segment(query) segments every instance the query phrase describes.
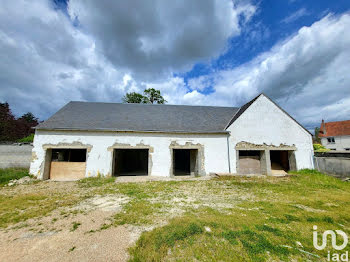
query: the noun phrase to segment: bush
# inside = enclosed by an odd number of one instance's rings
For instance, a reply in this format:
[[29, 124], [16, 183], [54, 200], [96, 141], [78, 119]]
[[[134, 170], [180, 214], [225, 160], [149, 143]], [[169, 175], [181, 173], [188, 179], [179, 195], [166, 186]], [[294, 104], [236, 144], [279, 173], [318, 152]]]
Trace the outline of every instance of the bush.
[[28, 136], [20, 139], [19, 138], [18, 142], [25, 143], [32, 143], [34, 139], [34, 134], [32, 134]]
[[323, 146], [324, 145], [319, 144], [313, 144], [314, 151], [319, 152], [326, 152], [331, 151]]

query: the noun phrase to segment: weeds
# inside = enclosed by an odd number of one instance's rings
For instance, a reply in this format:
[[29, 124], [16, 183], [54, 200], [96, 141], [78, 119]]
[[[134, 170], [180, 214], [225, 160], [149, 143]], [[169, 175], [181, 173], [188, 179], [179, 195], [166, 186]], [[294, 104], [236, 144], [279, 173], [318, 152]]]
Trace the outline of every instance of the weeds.
[[0, 169], [0, 186], [2, 186], [8, 184], [10, 180], [19, 179], [26, 176], [29, 176], [28, 169], [20, 168], [8, 168], [6, 169]]
[[73, 222], [72, 225], [72, 227], [70, 231], [73, 232], [78, 229], [78, 227], [82, 224], [79, 222]]

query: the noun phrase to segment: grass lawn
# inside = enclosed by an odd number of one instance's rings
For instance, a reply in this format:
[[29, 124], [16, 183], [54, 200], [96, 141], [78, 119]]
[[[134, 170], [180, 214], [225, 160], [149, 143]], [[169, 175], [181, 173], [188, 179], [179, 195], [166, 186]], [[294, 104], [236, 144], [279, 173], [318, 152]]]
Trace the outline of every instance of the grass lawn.
[[28, 169], [18, 168], [8, 168], [6, 169], [0, 169], [0, 186], [2, 186], [6, 184], [8, 184], [9, 181], [15, 179], [19, 179], [25, 176], [28, 176]]
[[[312, 239], [313, 225], [317, 225], [319, 234], [326, 230], [342, 230], [350, 237], [350, 182], [344, 182], [312, 170], [301, 170], [283, 178], [267, 177], [244, 178], [240, 177], [225, 177], [211, 180], [129, 183], [114, 183], [114, 178], [89, 178], [70, 184], [70, 188], [65, 190], [64, 183], [57, 183], [61, 188], [55, 189], [52, 182], [48, 188], [42, 186], [45, 182], [27, 186], [33, 189], [29, 192], [25, 190], [26, 185], [17, 186], [0, 192], [0, 228], [33, 217], [47, 215], [52, 209], [72, 205], [92, 196], [117, 195], [128, 199], [123, 205], [122, 211], [114, 214], [112, 226], [126, 225], [149, 226], [154, 229], [142, 233], [134, 246], [130, 248], [131, 261], [301, 261], [326, 261], [327, 251], [334, 252], [330, 244], [323, 251], [314, 249]], [[38, 205], [42, 207], [33, 210], [28, 207]], [[350, 251], [349, 245], [340, 252]]]

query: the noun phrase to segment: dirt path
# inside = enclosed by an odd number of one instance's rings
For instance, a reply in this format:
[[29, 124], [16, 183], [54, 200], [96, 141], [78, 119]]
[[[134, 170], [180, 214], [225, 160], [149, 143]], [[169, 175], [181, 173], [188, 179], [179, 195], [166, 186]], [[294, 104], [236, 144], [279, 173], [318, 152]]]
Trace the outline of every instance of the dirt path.
[[93, 198], [81, 203], [74, 207], [66, 210], [57, 210], [48, 216], [37, 219], [32, 219], [0, 231], [0, 261], [80, 261], [126, 261], [128, 257], [127, 249], [136, 241], [141, 233], [141, 229], [133, 226], [127, 226], [109, 227], [113, 215], [121, 209], [121, 205], [127, 201], [127, 199], [119, 196], [105, 196], [98, 198]]
[[10, 233], [0, 233], [0, 261], [79, 261], [126, 261], [128, 257], [127, 248], [133, 243], [131, 233], [124, 227], [112, 227], [112, 228], [91, 234], [85, 234], [81, 232], [72, 232], [66, 231], [58, 232], [30, 233], [32, 232]]

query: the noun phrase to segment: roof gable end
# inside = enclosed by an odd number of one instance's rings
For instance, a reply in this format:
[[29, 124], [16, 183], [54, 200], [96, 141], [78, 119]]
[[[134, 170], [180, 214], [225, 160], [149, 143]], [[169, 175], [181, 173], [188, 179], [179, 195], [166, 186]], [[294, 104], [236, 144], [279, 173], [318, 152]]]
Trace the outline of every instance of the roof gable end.
[[273, 100], [263, 93], [262, 93], [257, 96], [241, 107], [231, 120], [226, 127], [226, 129], [234, 123], [251, 105], [261, 97], [265, 97], [267, 99], [273, 104], [280, 110], [285, 114], [297, 124], [301, 127], [309, 134], [312, 136], [312, 134], [302, 125], [289, 114], [275, 102]]

